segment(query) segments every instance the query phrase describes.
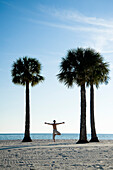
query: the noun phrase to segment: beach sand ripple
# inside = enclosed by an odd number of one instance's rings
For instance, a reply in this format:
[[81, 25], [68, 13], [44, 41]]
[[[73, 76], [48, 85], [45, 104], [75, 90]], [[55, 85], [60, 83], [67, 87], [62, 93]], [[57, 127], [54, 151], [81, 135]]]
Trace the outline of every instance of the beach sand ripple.
[[101, 141], [98, 143], [76, 144], [76, 140], [56, 140], [55, 144], [52, 140], [34, 140], [33, 142], [27, 143], [23, 143], [19, 140], [14, 140], [16, 141], [0, 141], [0, 169], [3, 170], [11, 169], [11, 170], [15, 169], [18, 170], [22, 169], [33, 170], [52, 170], [56, 169], [65, 170], [76, 170], [74, 169], [81, 170], [91, 170], [104, 169], [106, 170], [113, 169], [113, 141], [111, 140], [105, 140]]

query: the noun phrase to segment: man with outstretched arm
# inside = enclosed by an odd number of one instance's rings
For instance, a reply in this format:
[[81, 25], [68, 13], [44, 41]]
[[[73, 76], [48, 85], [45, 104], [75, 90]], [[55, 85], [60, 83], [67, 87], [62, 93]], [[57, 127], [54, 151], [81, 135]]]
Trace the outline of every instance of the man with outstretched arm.
[[62, 124], [64, 124], [66, 122], [56, 123], [56, 120], [53, 120], [53, 123], [49, 123], [45, 122], [45, 124], [52, 125], [53, 127], [53, 140], [55, 143], [55, 136], [57, 135], [61, 135], [61, 133], [57, 131], [57, 125]]

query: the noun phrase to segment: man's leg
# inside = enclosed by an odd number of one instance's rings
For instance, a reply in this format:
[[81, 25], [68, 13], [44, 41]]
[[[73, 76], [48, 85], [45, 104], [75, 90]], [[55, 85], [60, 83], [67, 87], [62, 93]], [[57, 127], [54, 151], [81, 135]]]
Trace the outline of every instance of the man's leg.
[[57, 134], [53, 134], [53, 140], [55, 143], [55, 135]]
[[58, 130], [56, 133], [57, 135], [61, 135], [61, 134]]
[[53, 131], [53, 140], [55, 143], [55, 134], [56, 136], [54, 129]]
[[53, 140], [55, 143], [55, 137], [56, 135], [60, 135], [62, 134], [58, 131], [56, 130], [54, 131], [53, 132]]

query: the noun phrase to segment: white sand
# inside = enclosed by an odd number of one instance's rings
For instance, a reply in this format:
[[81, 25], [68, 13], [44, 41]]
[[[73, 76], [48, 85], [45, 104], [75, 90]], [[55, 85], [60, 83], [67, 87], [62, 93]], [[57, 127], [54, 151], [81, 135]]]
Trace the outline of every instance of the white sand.
[[31, 170], [35, 169], [38, 170], [51, 170], [58, 169], [71, 170], [75, 169], [80, 170], [91, 170], [104, 169], [106, 170], [113, 169], [113, 141], [104, 140], [97, 143], [80, 144], [76, 144], [76, 140], [56, 140], [55, 144], [52, 140], [33, 140], [33, 142], [27, 143], [23, 143], [19, 140], [15, 141], [0, 141], [0, 170], [8, 170], [6, 169], [13, 170], [13, 169], [18, 170], [22, 169]]

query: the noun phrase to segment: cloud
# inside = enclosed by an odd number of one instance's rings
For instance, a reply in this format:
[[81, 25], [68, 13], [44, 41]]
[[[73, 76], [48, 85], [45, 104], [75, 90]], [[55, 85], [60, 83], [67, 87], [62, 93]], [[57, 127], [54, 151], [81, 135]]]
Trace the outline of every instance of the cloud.
[[[78, 33], [76, 34], [80, 34], [80, 38], [84, 34], [86, 38], [87, 36], [86, 41], [84, 38], [84, 46], [88, 46], [88, 44], [95, 48], [100, 52], [105, 51], [107, 52], [112, 51], [113, 37], [113, 23], [112, 18], [107, 20], [103, 18], [98, 18], [97, 16], [93, 17], [84, 15], [85, 14], [78, 12], [80, 11], [64, 10], [52, 7], [51, 8], [46, 6], [40, 5], [39, 4], [37, 9], [37, 7], [35, 8], [34, 6], [34, 11], [33, 11], [29, 9], [21, 9], [17, 7], [18, 10], [22, 12], [26, 12], [27, 16], [26, 18], [22, 18], [20, 19], [25, 20], [32, 23], [60, 29], [62, 30], [66, 30], [72, 32], [72, 31]], [[1, 4], [7, 5], [14, 8], [15, 6], [10, 3], [2, 1], [0, 1]], [[30, 16], [29, 14], [31, 14], [31, 18]], [[38, 8], [38, 13], [37, 11]], [[39, 17], [40, 15], [40, 19]], [[106, 51], [105, 49], [106, 47]]]
[[63, 12], [57, 11], [58, 12], [54, 14], [60, 18], [64, 18], [62, 19], [69, 20], [74, 22], [78, 22], [84, 24], [88, 24], [96, 26], [100, 26], [108, 28], [113, 28], [113, 22], [111, 21], [106, 20], [101, 18], [93, 17], [88, 17], [80, 13], [68, 11], [61, 11]]
[[27, 21], [37, 24], [41, 24], [52, 27], [64, 29], [72, 31], [80, 31], [89, 32], [104, 33], [109, 33], [113, 34], [113, 31], [109, 29], [105, 29], [93, 27], [87, 26], [82, 26], [70, 25], [58, 23], [53, 22], [41, 21], [37, 19], [34, 19], [30, 18], [25, 20], [27, 20]]
[[113, 37], [113, 23], [112, 18], [107, 20], [103, 18], [93, 17], [86, 16], [83, 14], [77, 11], [73, 11], [75, 12], [68, 10], [61, 10], [53, 8], [52, 10], [46, 8], [45, 12], [49, 13], [49, 15], [51, 15], [60, 20], [62, 20], [63, 24], [64, 23], [66, 24], [64, 25], [61, 24], [59, 27], [67, 29], [74, 31], [78, 31], [79, 33], [82, 32], [86, 32], [88, 36], [90, 32], [90, 37], [87, 38], [86, 43], [87, 44], [92, 44], [93, 47], [97, 49], [97, 50], [101, 52], [106, 50], [106, 53], [112, 51]]
[[100, 52], [106, 51], [106, 53], [110, 51], [112, 51], [113, 37], [113, 23], [112, 18], [107, 20], [103, 18], [98, 18], [96, 15], [95, 17], [87, 16], [75, 10], [76, 11], [58, 9], [58, 8], [44, 6], [40, 5], [38, 8], [43, 19], [41, 20], [38, 18], [37, 17], [33, 18], [28, 18], [27, 21], [37, 24], [41, 24], [49, 27], [58, 28], [64, 30], [66, 30], [72, 32], [72, 31], [77, 33], [80, 37], [82, 40], [82, 36], [85, 36], [87, 38], [83, 40], [81, 44], [86, 47], [87, 46], [91, 46], [91, 47], [96, 49]]
[[[86, 16], [83, 14], [75, 10], [76, 11], [66, 10], [59, 9], [52, 7], [54, 8], [50, 8], [46, 6], [40, 5], [39, 9], [37, 10], [40, 10], [42, 14], [43, 14], [49, 17], [50, 18], [52, 18], [52, 22], [51, 20], [47, 21], [38, 21], [30, 19], [32, 20], [30, 21], [37, 23], [35, 22], [42, 24], [53, 27], [64, 29], [72, 31], [80, 31], [96, 33], [101, 34], [100, 36], [104, 34], [105, 38], [107, 35], [110, 40], [113, 35], [113, 22], [112, 18], [108, 20], [103, 19], [105, 18], [92, 17]], [[112, 39], [113, 41], [113, 38]]]
[[103, 53], [105, 54], [109, 54], [107, 53], [112, 54], [113, 52], [113, 50], [108, 51], [104, 51], [103, 49]]
[[102, 18], [92, 17], [86, 16], [83, 14], [75, 10], [76, 11], [66, 10], [59, 9], [53, 8], [49, 8], [44, 6], [40, 6], [40, 8], [41, 12], [45, 13], [51, 16], [58, 18], [60, 20], [62, 19], [64, 21], [69, 21], [78, 22], [84, 24], [88, 24], [96, 26], [103, 26], [101, 27], [111, 28], [112, 30], [113, 26], [113, 21], [112, 17], [111, 20], [106, 20]]

